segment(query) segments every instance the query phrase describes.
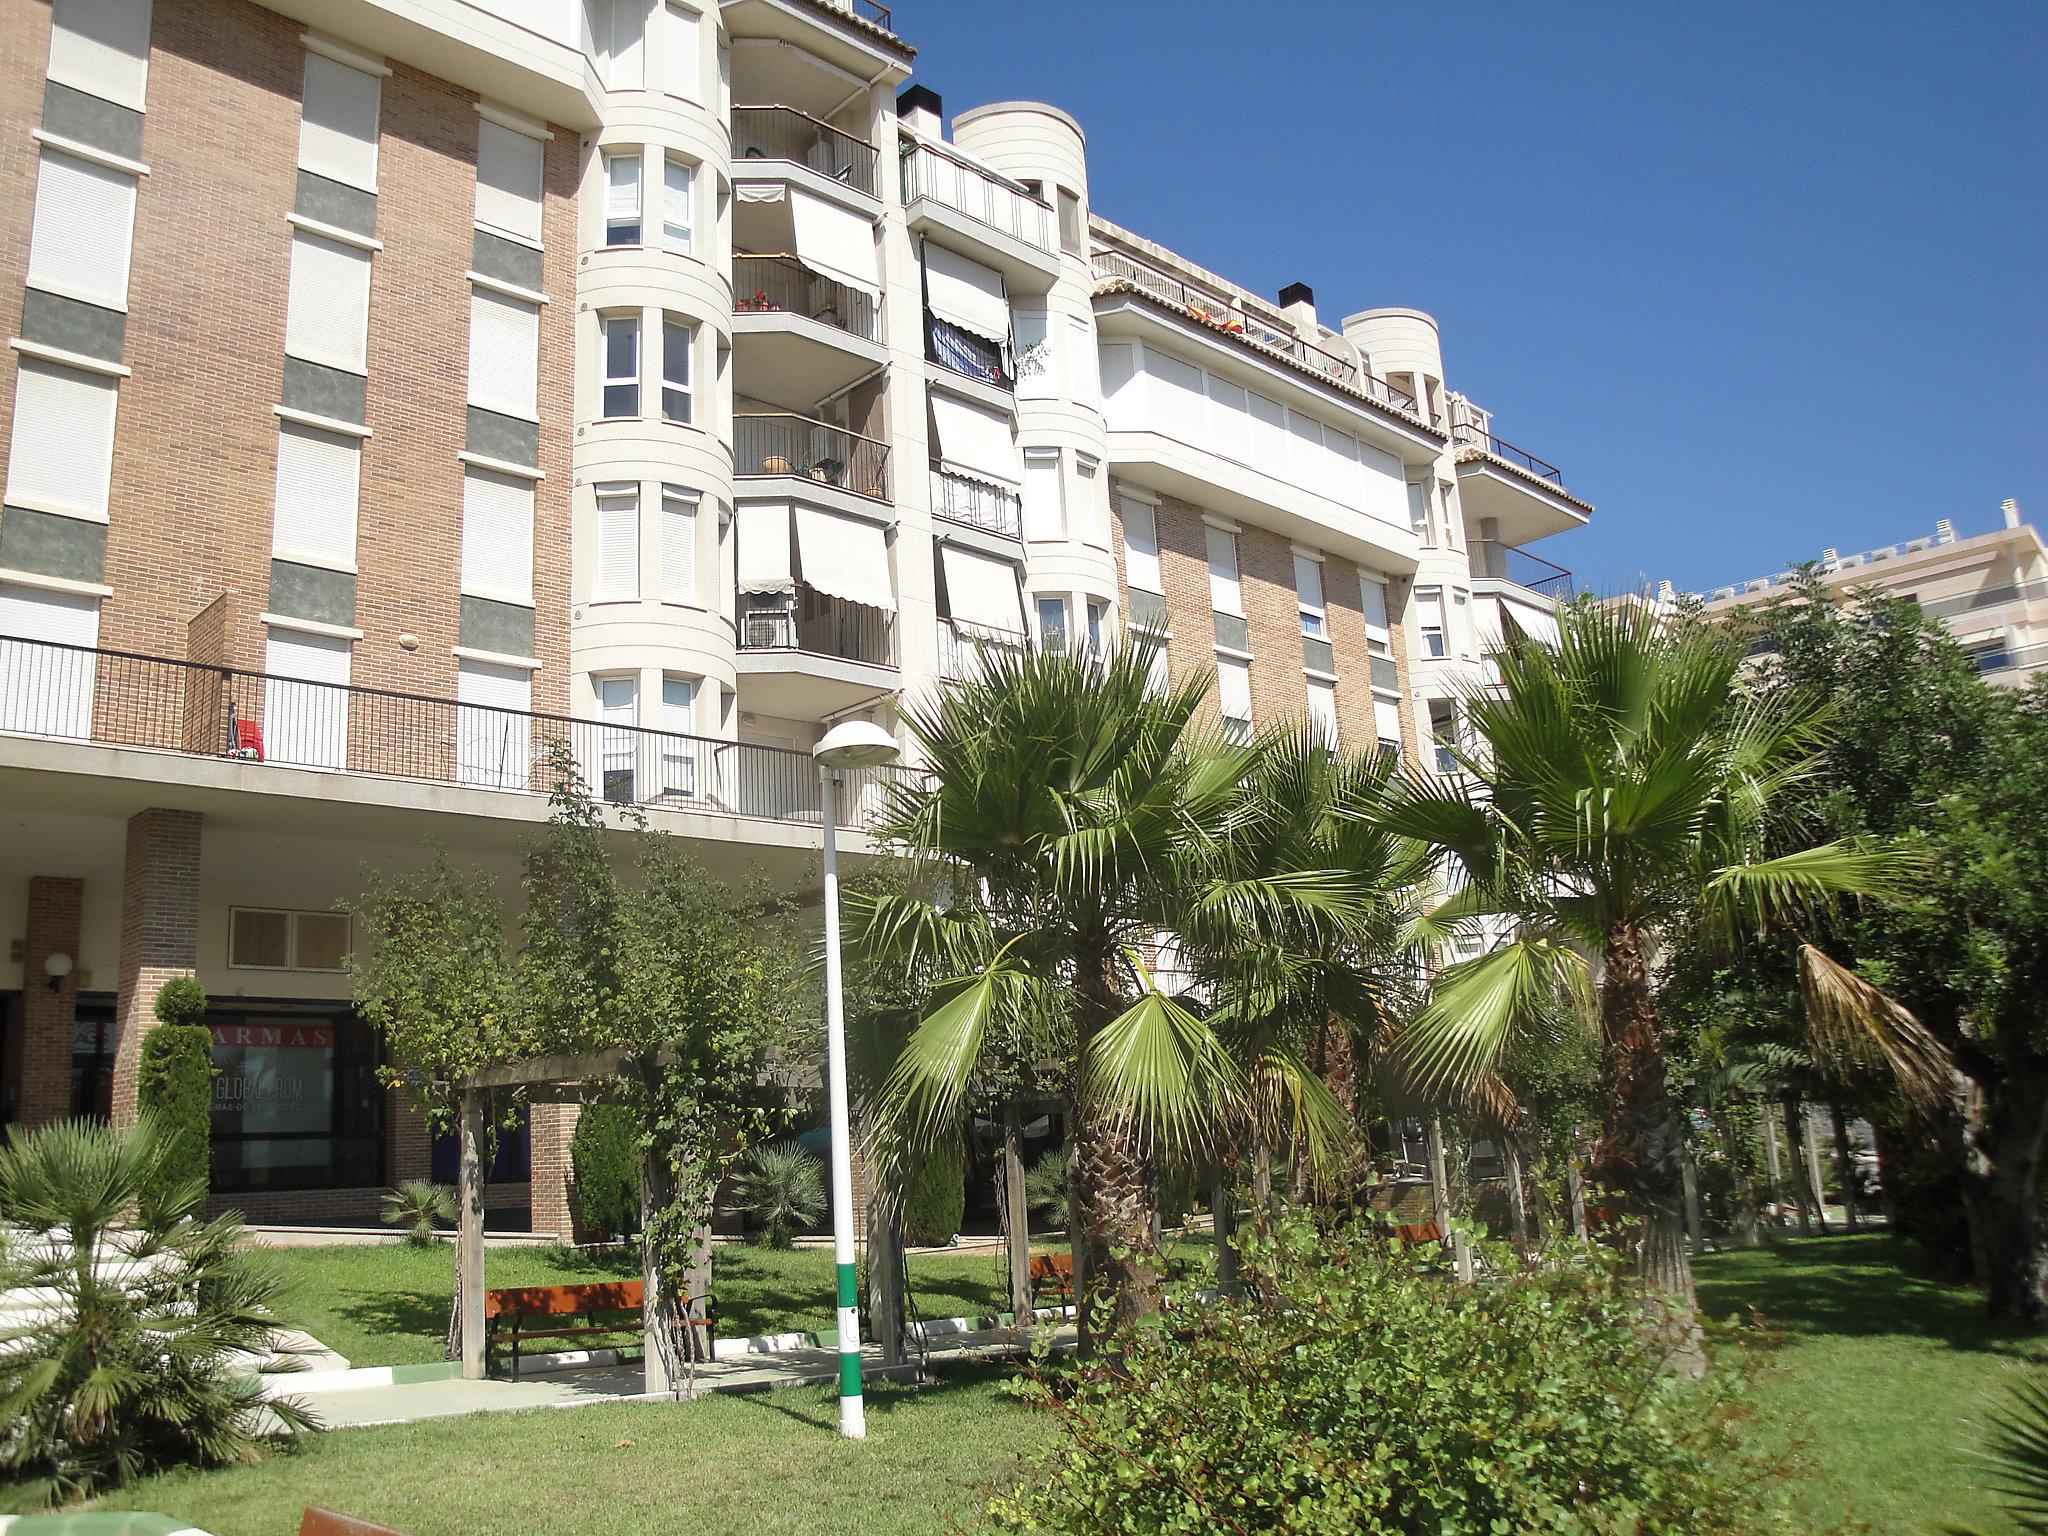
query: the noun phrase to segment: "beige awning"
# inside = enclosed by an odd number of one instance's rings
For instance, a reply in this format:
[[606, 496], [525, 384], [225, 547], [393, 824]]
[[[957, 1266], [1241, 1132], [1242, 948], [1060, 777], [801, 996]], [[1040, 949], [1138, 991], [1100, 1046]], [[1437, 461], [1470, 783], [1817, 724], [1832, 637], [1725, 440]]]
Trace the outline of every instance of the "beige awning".
[[949, 599], [950, 615], [955, 621], [1016, 635], [1025, 633], [1018, 567], [1012, 562], [952, 544], [941, 545], [941, 558]]
[[996, 412], [940, 390], [931, 390], [930, 401], [941, 461], [965, 474], [1015, 487], [1020, 481], [1018, 453], [1008, 413]]
[[788, 503], [742, 504], [737, 512], [737, 589], [744, 593], [786, 592], [793, 588], [790, 510]]
[[873, 223], [861, 215], [798, 187], [790, 188], [790, 199], [797, 255], [812, 268], [830, 278], [878, 299], [882, 293]]
[[934, 315], [998, 345], [1008, 344], [1011, 331], [1011, 313], [1001, 273], [927, 240], [923, 246], [927, 305]]
[[893, 612], [896, 606], [884, 528], [880, 524], [801, 504], [795, 509], [798, 546], [804, 583], [812, 589], [854, 603]]

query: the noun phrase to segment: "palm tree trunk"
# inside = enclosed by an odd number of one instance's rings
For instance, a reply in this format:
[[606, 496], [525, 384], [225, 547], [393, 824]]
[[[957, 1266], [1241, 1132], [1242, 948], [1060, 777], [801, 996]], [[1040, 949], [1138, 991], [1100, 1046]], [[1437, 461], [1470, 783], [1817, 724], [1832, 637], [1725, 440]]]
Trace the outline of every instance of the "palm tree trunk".
[[1792, 1181], [1794, 1201], [1798, 1212], [1798, 1221], [1801, 1237], [1812, 1236], [1812, 1224], [1804, 1174], [1799, 1135], [1799, 1114], [1796, 1098], [1788, 1096], [1782, 1103], [1782, 1114], [1787, 1140], [1787, 1155], [1792, 1165], [1793, 1177]]
[[[1071, 1185], [1076, 1228], [1071, 1235], [1074, 1251], [1081, 1348], [1086, 1352], [1097, 1346], [1105, 1329], [1158, 1311], [1163, 1274], [1153, 1236], [1153, 1195], [1143, 1148], [1129, 1123], [1078, 1094], [1074, 1109]], [[1094, 1040], [1119, 1012], [1110, 951], [1106, 944], [1083, 948], [1077, 960], [1076, 1056], [1085, 1060]]]
[[1004, 1105], [1002, 1120], [1002, 1151], [998, 1181], [998, 1194], [1006, 1242], [1011, 1310], [1020, 1325], [1027, 1321], [1032, 1310], [1032, 1292], [1030, 1276], [1030, 1225], [1022, 1151], [1021, 1113], [1014, 1100]]
[[1817, 1141], [1814, 1135], [1811, 1105], [1803, 1107], [1799, 1122], [1803, 1138], [1804, 1164], [1818, 1228], [1822, 1236], [1828, 1235], [1824, 1188]]
[[2041, 1197], [2044, 1161], [2048, 1161], [2048, 1059], [2014, 1052], [2000, 1078], [1986, 1091], [1971, 1083], [1967, 1089], [1966, 1158], [1963, 1186], [1973, 1260], [1990, 1315], [2039, 1329], [2048, 1319], [2048, 1222]]
[[1844, 1112], [1839, 1105], [1830, 1105], [1833, 1138], [1839, 1177], [1843, 1190], [1845, 1225], [1849, 1232], [1859, 1231], [1858, 1209], [1856, 1199], [1856, 1177]]
[[1682, 1170], [1683, 1134], [1669, 1094], [1658, 1019], [1642, 937], [1633, 922], [1619, 922], [1609, 927], [1604, 948], [1600, 998], [1608, 1119], [1596, 1158], [1603, 1183], [1627, 1195], [1632, 1216], [1643, 1224], [1639, 1275], [1670, 1311], [1673, 1364], [1695, 1375], [1704, 1370], [1704, 1357], [1695, 1320], [1697, 1306], [1686, 1234]]

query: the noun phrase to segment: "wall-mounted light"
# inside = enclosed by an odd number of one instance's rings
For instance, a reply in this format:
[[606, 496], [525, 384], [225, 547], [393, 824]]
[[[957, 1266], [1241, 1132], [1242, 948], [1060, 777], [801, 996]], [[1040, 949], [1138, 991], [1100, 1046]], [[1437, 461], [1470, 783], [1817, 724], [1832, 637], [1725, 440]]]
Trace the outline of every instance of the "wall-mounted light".
[[60, 989], [63, 979], [72, 973], [74, 965], [73, 957], [68, 953], [60, 951], [46, 955], [44, 965], [49, 989], [55, 991]]

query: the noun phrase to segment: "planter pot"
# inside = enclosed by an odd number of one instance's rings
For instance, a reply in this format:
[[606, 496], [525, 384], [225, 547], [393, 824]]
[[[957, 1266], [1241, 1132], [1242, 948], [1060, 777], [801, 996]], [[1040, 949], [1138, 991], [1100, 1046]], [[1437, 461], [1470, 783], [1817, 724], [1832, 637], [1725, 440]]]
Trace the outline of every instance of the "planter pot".
[[790, 462], [786, 457], [779, 455], [770, 455], [763, 458], [761, 469], [764, 474], [776, 475], [789, 473], [791, 467]]

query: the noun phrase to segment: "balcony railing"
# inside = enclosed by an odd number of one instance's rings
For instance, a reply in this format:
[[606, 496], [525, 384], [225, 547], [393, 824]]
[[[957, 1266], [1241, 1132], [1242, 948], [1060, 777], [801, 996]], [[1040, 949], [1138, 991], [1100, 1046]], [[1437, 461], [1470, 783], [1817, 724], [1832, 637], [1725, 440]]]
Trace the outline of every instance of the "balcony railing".
[[1092, 261], [1098, 281], [1126, 281], [1148, 295], [1264, 350], [1281, 353], [1306, 370], [1331, 378], [1383, 404], [1412, 415], [1419, 410], [1414, 397], [1361, 368], [1352, 358], [1301, 337], [1282, 323], [1260, 315], [1237, 298], [1225, 298], [1194, 287], [1169, 274], [1119, 251], [1097, 250]]
[[743, 413], [735, 416], [735, 475], [740, 478], [793, 475], [836, 486], [882, 502], [890, 499], [889, 446], [843, 428], [791, 413]]
[[1552, 482], [1562, 489], [1563, 481], [1560, 469], [1469, 422], [1453, 424], [1453, 439], [1461, 445], [1475, 448], [1514, 465], [1541, 479]]
[[963, 621], [941, 619], [937, 629], [940, 676], [948, 681], [974, 677], [983, 657], [996, 650], [1021, 655], [1030, 642], [1025, 634], [976, 625]]
[[888, 611], [842, 600], [798, 582], [793, 593], [741, 593], [739, 600], [740, 622], [739, 649], [750, 652], [790, 651], [886, 667], [896, 666], [894, 615]]
[[963, 475], [932, 465], [929, 471], [930, 501], [934, 515], [944, 520], [981, 529], [1014, 539], [1021, 537], [1021, 500], [1018, 491], [993, 483]]
[[878, 154], [874, 146], [790, 106], [734, 106], [732, 113], [732, 149], [735, 175], [744, 176], [746, 160], [780, 160], [804, 164], [820, 174], [872, 196], [878, 195]]
[[1575, 591], [1572, 573], [1567, 569], [1518, 547], [1489, 540], [1474, 539], [1470, 544], [1473, 574], [1477, 577], [1510, 581], [1529, 590], [1557, 600], [1569, 599]]
[[831, 9], [847, 12], [882, 29], [893, 33], [892, 15], [890, 9], [874, 0], [817, 0], [817, 3]]
[[734, 308], [738, 314], [792, 313], [870, 340], [880, 339], [876, 301], [869, 295], [816, 273], [795, 256], [778, 254], [738, 254], [733, 259]]
[[1047, 253], [1054, 251], [1053, 211], [1047, 203], [1018, 184], [927, 141], [906, 142], [901, 153], [902, 195], [906, 205], [921, 196]]
[[[545, 796], [556, 786], [555, 764], [563, 748], [592, 792], [609, 802], [817, 824], [822, 816], [816, 767], [803, 751], [654, 730], [627, 723], [505, 709], [371, 687], [311, 681], [130, 652], [0, 636], [0, 733], [81, 741], [272, 766], [314, 769]], [[888, 801], [891, 786], [919, 781], [915, 771], [892, 767], [851, 773], [840, 819], [848, 827], [867, 826]]]

